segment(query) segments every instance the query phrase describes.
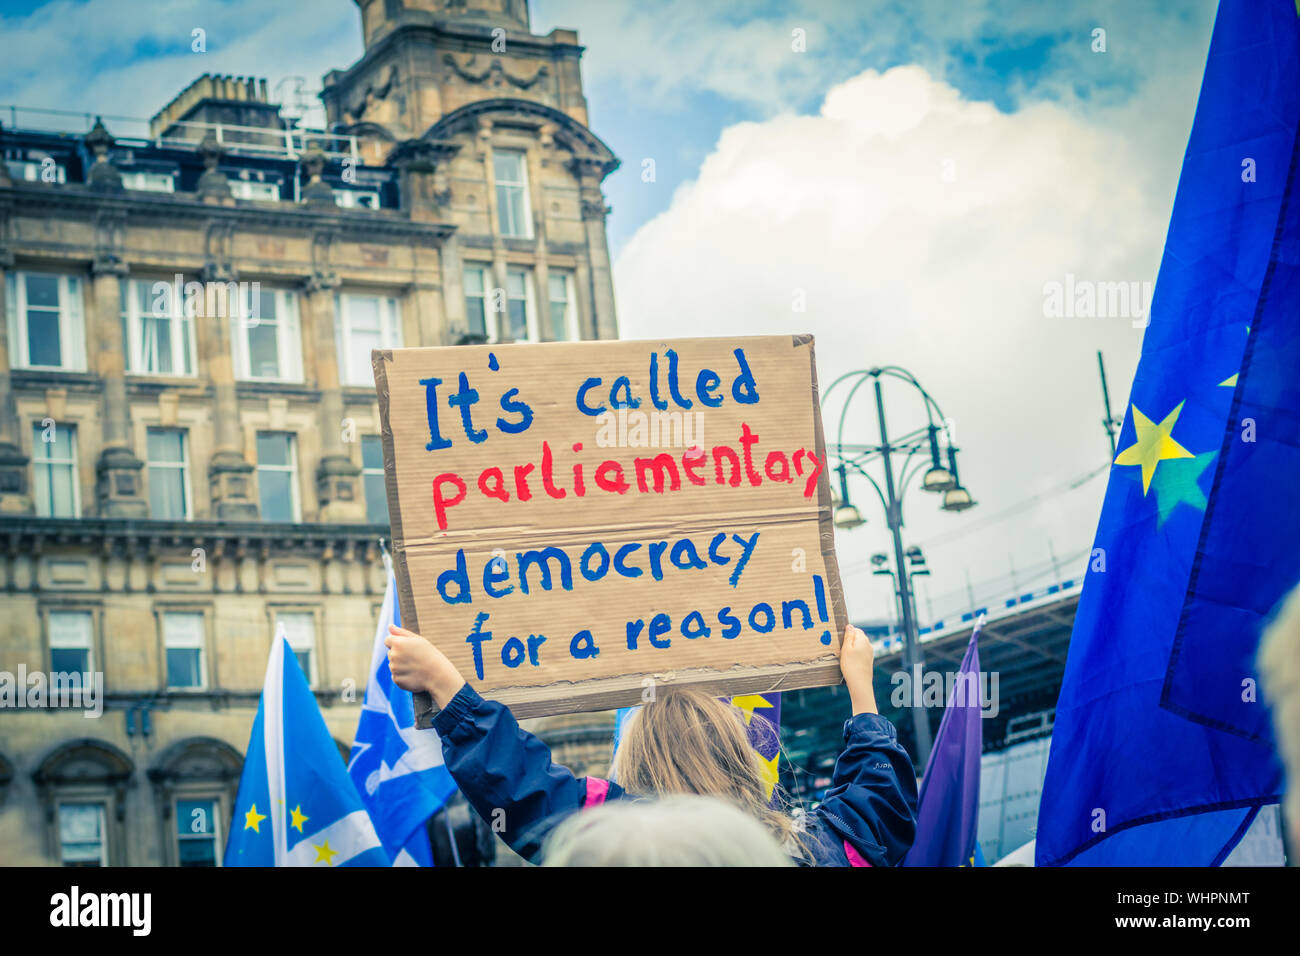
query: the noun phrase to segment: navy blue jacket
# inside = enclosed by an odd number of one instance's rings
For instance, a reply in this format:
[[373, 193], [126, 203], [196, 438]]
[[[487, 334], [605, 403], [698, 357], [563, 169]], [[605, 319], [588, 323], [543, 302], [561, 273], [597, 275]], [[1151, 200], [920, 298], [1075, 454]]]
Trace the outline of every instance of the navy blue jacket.
[[[435, 718], [432, 726], [440, 736], [447, 768], [470, 803], [519, 855], [538, 863], [544, 838], [564, 817], [583, 808], [627, 795], [618, 785], [595, 777], [576, 778], [569, 770], [553, 763], [549, 749], [538, 737], [522, 729], [505, 705], [485, 700], [467, 683]], [[892, 866], [899, 863], [913, 842], [916, 826], [917, 785], [909, 757], [898, 743], [894, 726], [878, 714], [859, 714], [844, 723], [845, 746], [836, 763], [831, 786], [821, 804], [807, 815], [805, 840], [819, 866]]]

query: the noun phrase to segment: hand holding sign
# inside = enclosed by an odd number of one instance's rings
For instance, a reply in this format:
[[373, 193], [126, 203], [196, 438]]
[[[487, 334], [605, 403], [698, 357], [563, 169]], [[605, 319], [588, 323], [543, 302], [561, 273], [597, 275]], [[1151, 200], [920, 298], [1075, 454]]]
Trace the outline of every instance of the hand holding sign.
[[850, 694], [853, 714], [878, 713], [873, 686], [874, 648], [868, 636], [857, 627], [850, 625], [845, 630], [843, 639], [838, 650], [841, 671]]
[[644, 680], [693, 684], [725, 694], [829, 684], [838, 678], [832, 638], [845, 624], [833, 540], [810, 336], [757, 338], [454, 347], [374, 352], [402, 620], [434, 639], [452, 667], [523, 716], [607, 707], [639, 701]]
[[390, 670], [397, 685], [405, 690], [429, 693], [440, 708], [445, 707], [466, 682], [453, 663], [433, 644], [419, 635], [398, 626], [389, 625], [389, 635], [385, 640]]

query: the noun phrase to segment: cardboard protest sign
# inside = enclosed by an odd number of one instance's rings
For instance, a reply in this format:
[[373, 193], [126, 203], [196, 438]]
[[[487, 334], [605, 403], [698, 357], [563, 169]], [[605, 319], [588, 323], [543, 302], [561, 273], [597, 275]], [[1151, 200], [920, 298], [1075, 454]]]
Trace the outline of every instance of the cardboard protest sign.
[[[699, 339], [491, 345], [375, 351], [372, 356], [381, 413], [386, 476], [402, 622], [438, 645], [480, 693], [506, 703], [520, 717], [609, 708], [641, 702], [651, 686], [690, 684], [723, 695], [835, 684], [840, 678], [834, 651], [846, 622], [831, 523], [831, 508], [811, 335]], [[421, 723], [426, 726], [433, 703], [424, 696]]]

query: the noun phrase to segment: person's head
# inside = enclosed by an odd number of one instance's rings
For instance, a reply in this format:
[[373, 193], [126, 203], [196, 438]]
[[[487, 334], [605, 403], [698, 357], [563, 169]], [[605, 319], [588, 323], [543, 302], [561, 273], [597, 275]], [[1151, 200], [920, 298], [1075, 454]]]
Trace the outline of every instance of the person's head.
[[1278, 749], [1287, 774], [1287, 790], [1285, 814], [1291, 828], [1291, 847], [1300, 847], [1300, 586], [1288, 595], [1276, 617], [1265, 632], [1258, 658], [1263, 690], [1272, 710]]
[[615, 801], [571, 816], [550, 835], [544, 849], [542, 865], [556, 867], [738, 867], [794, 865], [764, 825], [729, 802], [712, 797], [681, 795], [657, 800]]
[[802, 853], [803, 846], [791, 817], [771, 804], [772, 783], [751, 744], [742, 713], [731, 704], [695, 689], [669, 689], [633, 714], [623, 732], [612, 767], [613, 778], [629, 793], [658, 797], [686, 794], [720, 797], [763, 823], [791, 852]]

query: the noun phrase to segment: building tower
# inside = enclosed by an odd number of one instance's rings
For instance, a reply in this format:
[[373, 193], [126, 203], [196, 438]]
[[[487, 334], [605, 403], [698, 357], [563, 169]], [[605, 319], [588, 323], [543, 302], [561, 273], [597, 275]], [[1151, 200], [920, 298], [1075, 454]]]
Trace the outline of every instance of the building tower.
[[[82, 709], [41, 705], [6, 710], [0, 746], [0, 863], [206, 864], [219, 860], [274, 631], [282, 625], [342, 753], [350, 746], [367, 677], [375, 619], [384, 589], [380, 542], [389, 535], [377, 406], [369, 360], [371, 348], [607, 338], [617, 335], [601, 182], [619, 163], [589, 128], [574, 31], [531, 35], [526, 0], [358, 0], [366, 52], [357, 63], [324, 77], [325, 129], [305, 129], [274, 102], [265, 79], [204, 73], [136, 130], [100, 123], [53, 131], [50, 117], [16, 107], [0, 136], [0, 662], [4, 674], [101, 673], [100, 717], [87, 721]], [[604, 772], [610, 745], [609, 715], [577, 715], [533, 724], [578, 772]]]

